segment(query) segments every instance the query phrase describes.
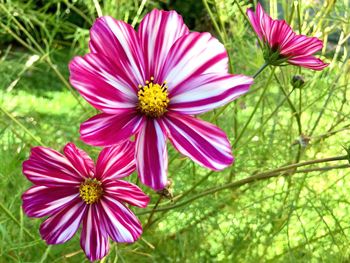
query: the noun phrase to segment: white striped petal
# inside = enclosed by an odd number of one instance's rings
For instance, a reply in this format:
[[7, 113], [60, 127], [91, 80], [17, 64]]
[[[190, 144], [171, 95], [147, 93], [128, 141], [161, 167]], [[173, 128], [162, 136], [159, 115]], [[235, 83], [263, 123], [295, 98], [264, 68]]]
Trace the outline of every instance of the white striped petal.
[[91, 261], [93, 261], [101, 259], [108, 253], [109, 249], [108, 234], [105, 227], [104, 223], [103, 214], [103, 210], [100, 209], [100, 204], [93, 204], [88, 207], [86, 214], [84, 218], [80, 242], [83, 249], [87, 257]]
[[50, 217], [41, 224], [40, 229], [40, 233], [43, 239], [49, 244], [59, 244], [64, 243], [70, 239], [75, 234], [78, 229], [82, 219], [85, 213], [86, 208], [86, 204], [79, 199], [77, 200], [56, 214]]
[[107, 195], [118, 201], [127, 203], [134, 206], [143, 207], [143, 208], [147, 206], [150, 200], [148, 196], [142, 192], [142, 190], [137, 186], [133, 184], [126, 181], [118, 180], [111, 180], [109, 181], [104, 183], [104, 190], [106, 194]]
[[162, 81], [166, 80], [170, 95], [175, 92], [178, 86], [182, 83], [189, 80], [191, 77], [208, 73], [228, 73], [228, 57], [225, 48], [218, 40], [214, 38], [208, 33], [202, 33], [194, 32], [183, 36], [176, 41], [170, 50], [160, 75]]
[[232, 164], [233, 158], [231, 151], [231, 147], [227, 137], [223, 131], [210, 123], [197, 119], [191, 116], [174, 113], [169, 112], [163, 120], [163, 122], [166, 127], [170, 141], [179, 152], [201, 165], [213, 170], [221, 170]]
[[166, 136], [164, 132], [156, 119], [148, 119], [144, 126], [140, 130], [136, 137], [136, 165], [139, 177], [142, 183], [156, 190], [161, 190], [166, 186], [167, 180], [168, 157], [167, 153], [166, 140]]
[[128, 79], [131, 73], [123, 73], [123, 69], [120, 68], [112, 63], [101, 54], [88, 54], [83, 57], [76, 57], [69, 63], [70, 75], [70, 82], [75, 89], [94, 107], [107, 113], [117, 113], [122, 110], [131, 109], [135, 108], [137, 101], [136, 88], [134, 83]]
[[176, 111], [182, 113], [191, 115], [203, 113], [224, 105], [234, 100], [248, 91], [250, 86], [253, 82], [253, 78], [242, 75], [235, 75], [224, 73], [212, 73], [210, 74], [205, 74], [196, 76], [176, 88], [176, 92], [173, 92], [170, 100], [169, 111]]
[[123, 142], [128, 139], [137, 132], [144, 122], [144, 116], [140, 115], [136, 112], [129, 111], [122, 114], [108, 114], [102, 113], [94, 116], [81, 124], [80, 129], [81, 138], [85, 143], [96, 146], [109, 146], [118, 144]]
[[144, 83], [145, 78], [144, 69], [144, 61], [139, 39], [134, 29], [128, 24], [122, 21], [113, 18], [109, 16], [105, 16], [97, 19], [90, 31], [90, 43], [89, 45], [92, 53], [96, 53], [101, 54], [108, 58], [119, 66], [126, 74], [130, 74], [130, 78], [134, 85], [135, 90], [137, 89], [137, 85]]
[[118, 201], [106, 195], [100, 202], [102, 208], [105, 213], [105, 224], [108, 233], [113, 240], [117, 242], [123, 242], [130, 243], [134, 242], [138, 239], [142, 232], [142, 228], [140, 223], [136, 216], [129, 209], [123, 205]]
[[78, 188], [66, 187], [53, 187], [37, 186], [33, 186], [25, 192], [22, 196], [23, 204], [23, 209], [27, 216], [32, 217], [37, 217], [50, 216], [54, 214], [68, 206], [74, 200], [79, 196], [79, 192]]
[[165, 11], [154, 9], [143, 18], [139, 26], [138, 33], [145, 58], [146, 67], [148, 75], [146, 77], [148, 80], [151, 76], [155, 76], [155, 82], [159, 81], [162, 82], [158, 77], [163, 66], [167, 55], [171, 47], [177, 39], [189, 32], [189, 30], [183, 21], [182, 17], [174, 11]]
[[64, 155], [56, 151], [49, 148], [39, 146], [32, 148], [30, 158], [23, 163], [23, 173], [29, 180], [35, 184], [55, 187], [61, 185], [61, 186], [72, 185], [79, 185], [83, 178], [80, 174]]
[[128, 140], [125, 142], [111, 147], [107, 147], [102, 150], [99, 155], [96, 166], [96, 178], [103, 180], [112, 179], [119, 179], [130, 175], [135, 169], [135, 142]]

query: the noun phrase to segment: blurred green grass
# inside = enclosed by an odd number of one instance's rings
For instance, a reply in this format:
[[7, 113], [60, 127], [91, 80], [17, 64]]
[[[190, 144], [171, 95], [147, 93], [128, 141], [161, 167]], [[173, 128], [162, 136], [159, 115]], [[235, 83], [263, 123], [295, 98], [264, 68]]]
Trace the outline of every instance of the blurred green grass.
[[[67, 243], [47, 248], [37, 232], [42, 219], [29, 219], [22, 213], [20, 196], [30, 185], [21, 172], [21, 163], [28, 157], [30, 148], [41, 143], [59, 151], [67, 141], [73, 141], [96, 158], [98, 149], [85, 145], [78, 140], [80, 123], [97, 112], [79, 97], [77, 101], [60, 77], [68, 78], [67, 64], [74, 55], [86, 53], [89, 27], [97, 14], [93, 2], [56, 0], [45, 3], [14, 1], [0, 2], [1, 39], [0, 68], [0, 105], [4, 110], [0, 115], [0, 262], [82, 262], [87, 261], [79, 246], [79, 234]], [[238, 188], [220, 191], [171, 210], [156, 212], [153, 216], [154, 223], [146, 230], [141, 240], [131, 245], [113, 244], [106, 262], [349, 262], [349, 208], [350, 190], [348, 169], [333, 169], [328, 171], [301, 172], [251, 183]], [[179, 155], [169, 146], [169, 160], [173, 160], [169, 168], [169, 173], [175, 198], [198, 184], [183, 200], [187, 200], [211, 187], [242, 179], [252, 175], [298, 161], [310, 160], [346, 154], [343, 148], [349, 145], [349, 60], [348, 56], [350, 27], [349, 3], [345, 0], [335, 2], [299, 1], [301, 22], [296, 14], [291, 21], [294, 29], [301, 28], [303, 33], [313, 34], [323, 39], [326, 45], [321, 55], [332, 65], [321, 73], [289, 66], [278, 69], [256, 113], [244, 134], [236, 144], [237, 138], [259, 99], [271, 70], [267, 70], [257, 78], [251, 92], [230, 105], [217, 119], [213, 118], [220, 110], [200, 117], [212, 121], [225, 130], [234, 144], [235, 166], [218, 173], [211, 173]], [[209, 31], [218, 36], [225, 43], [230, 55], [233, 72], [252, 75], [264, 62], [254, 36], [234, 0], [209, 1], [209, 7], [219, 28], [218, 33], [201, 1], [145, 1], [145, 7], [140, 10], [141, 1], [130, 1], [104, 1], [102, 7], [104, 13], [135, 24], [152, 8], [174, 8], [181, 13], [193, 30]], [[265, 1], [265, 5], [275, 17], [290, 16], [294, 1]], [[290, 94], [290, 101], [300, 113], [303, 136], [311, 140], [306, 146], [298, 144], [299, 134], [295, 116], [281, 89]], [[302, 75], [307, 84], [300, 90], [292, 90], [290, 82], [294, 75]], [[19, 21], [42, 49], [42, 53], [13, 20]], [[144, 226], [150, 216], [143, 210], [134, 208]], [[28, 45], [29, 49], [20, 45], [8, 31], [8, 27]], [[157, 201], [159, 195], [143, 187], [151, 197], [150, 209]], [[163, 197], [159, 207], [178, 203]], [[39, 58], [33, 65], [26, 66], [34, 54]], [[244, 1], [238, 1], [243, 9], [251, 5]], [[326, 163], [311, 167], [327, 167]], [[128, 180], [136, 181], [135, 173]]]

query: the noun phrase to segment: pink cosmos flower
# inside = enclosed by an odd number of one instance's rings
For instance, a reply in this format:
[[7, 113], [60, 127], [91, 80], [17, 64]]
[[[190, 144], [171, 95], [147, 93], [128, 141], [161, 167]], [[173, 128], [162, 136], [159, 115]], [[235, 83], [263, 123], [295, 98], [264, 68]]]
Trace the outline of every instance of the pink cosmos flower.
[[313, 56], [314, 53], [322, 49], [323, 45], [322, 41], [315, 37], [308, 37], [304, 35], [297, 35], [287, 23], [283, 20], [275, 20], [266, 14], [259, 2], [258, 2], [255, 14], [250, 8], [246, 11], [253, 28], [258, 36], [263, 42], [266, 47], [264, 51], [264, 58], [268, 64], [279, 65], [284, 62], [287, 62], [294, 65], [312, 69], [315, 70], [321, 70], [328, 65], [321, 60]]
[[128, 141], [117, 146], [105, 148], [101, 151], [95, 166], [91, 158], [83, 151], [70, 142], [64, 148], [64, 155], [54, 150], [44, 147], [36, 147], [32, 149], [30, 157], [23, 164], [23, 173], [34, 185], [25, 192], [22, 197], [24, 211], [28, 216], [37, 218], [49, 216], [41, 225], [40, 232], [43, 239], [49, 244], [61, 244], [72, 238], [82, 222], [81, 245], [87, 257], [92, 261], [103, 258], [109, 251], [109, 237], [118, 242], [133, 242], [138, 239], [142, 232], [141, 224], [134, 214], [121, 203], [125, 202], [138, 207], [146, 207], [150, 198], [144, 194], [141, 189], [135, 185], [120, 179], [131, 174], [135, 170], [134, 149], [134, 142]]
[[208, 33], [189, 32], [180, 15], [173, 11], [164, 11], [154, 10], [143, 18], [137, 32], [128, 24], [106, 16], [97, 19], [90, 31], [90, 53], [82, 57], [75, 57], [70, 64], [70, 82], [89, 103], [103, 112], [82, 123], [80, 131], [82, 141], [95, 146], [107, 146], [117, 144], [136, 134], [136, 165], [140, 179], [144, 184], [156, 190], [164, 189], [167, 181], [167, 137], [179, 152], [205, 167], [215, 170], [220, 170], [230, 165], [233, 161], [230, 144], [224, 132], [212, 124], [193, 117], [193, 115], [204, 113], [232, 101], [248, 91], [254, 79], [241, 75], [228, 74], [228, 57], [224, 46]]

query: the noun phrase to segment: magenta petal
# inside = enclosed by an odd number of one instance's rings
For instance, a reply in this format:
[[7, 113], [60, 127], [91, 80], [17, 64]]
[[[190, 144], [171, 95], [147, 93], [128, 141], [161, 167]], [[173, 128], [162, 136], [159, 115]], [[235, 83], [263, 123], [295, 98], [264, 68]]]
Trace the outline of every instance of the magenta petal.
[[285, 48], [293, 39], [296, 35], [293, 31], [291, 27], [283, 20], [272, 20], [272, 19], [268, 17], [270, 26], [271, 26], [270, 31], [266, 37], [270, 47], [274, 48], [278, 47], [282, 55], [284, 54], [288, 54], [290, 53], [286, 52]]
[[136, 137], [136, 165], [139, 177], [142, 183], [156, 190], [160, 190], [164, 188], [167, 182], [167, 174], [168, 160], [166, 142], [166, 136], [164, 132], [156, 119], [148, 119], [144, 126], [139, 132]]
[[111, 147], [107, 147], [102, 150], [99, 155], [96, 166], [96, 177], [103, 180], [114, 179], [119, 179], [130, 175], [135, 169], [135, 142], [128, 140], [127, 141], [117, 145]]
[[65, 156], [60, 153], [49, 148], [39, 146], [32, 148], [31, 153], [29, 159], [23, 162], [23, 173], [29, 180], [35, 184], [40, 185], [57, 187], [58, 186], [66, 186], [79, 185], [83, 179]]
[[302, 35], [295, 35], [292, 40], [286, 43], [281, 50], [281, 54], [283, 55], [296, 56], [308, 56], [313, 54], [322, 49], [323, 45], [322, 41], [315, 37], [309, 37]]
[[[260, 3], [257, 3], [255, 19], [255, 22], [257, 26], [257, 29], [260, 29], [258, 33], [258, 31], [255, 32], [261, 37], [262, 40], [267, 40], [271, 39], [271, 32], [272, 20], [265, 12]], [[255, 29], [254, 25], [253, 28]]]
[[79, 196], [79, 192], [78, 188], [64, 187], [53, 187], [37, 186], [33, 186], [25, 192], [22, 196], [23, 204], [23, 208], [26, 215], [30, 217], [35, 217], [39, 218], [45, 216], [50, 216], [54, 214], [63, 209], [69, 205]]
[[87, 205], [79, 199], [73, 202], [68, 206], [56, 214], [50, 217], [43, 222], [40, 227], [40, 233], [43, 239], [49, 244], [60, 244], [65, 242], [72, 238], [78, 229], [85, 212]]
[[77, 147], [72, 143], [68, 143], [64, 148], [64, 153], [67, 158], [77, 170], [83, 178], [84, 177], [89, 177], [93, 174], [94, 170], [94, 164], [93, 160], [89, 157], [87, 153]]
[[228, 73], [228, 57], [224, 46], [216, 39], [208, 33], [202, 33], [194, 32], [183, 36], [177, 40], [171, 48], [165, 62], [164, 66], [161, 71], [160, 78], [162, 81], [166, 80], [170, 93], [175, 91], [176, 88], [194, 76], [209, 73]]
[[321, 70], [328, 66], [330, 64], [325, 63], [321, 60], [312, 56], [306, 56], [308, 57], [293, 58], [288, 60], [289, 63], [294, 65], [312, 69], [315, 70]]
[[80, 125], [80, 130], [81, 138], [85, 143], [96, 146], [109, 146], [113, 145], [118, 144], [130, 138], [130, 136], [134, 135], [142, 125], [144, 121], [144, 117], [139, 115], [135, 112], [130, 111], [126, 113], [118, 115], [104, 114], [106, 113], [99, 114], [89, 119]]
[[155, 77], [155, 82], [162, 83], [162, 80], [158, 78], [161, 69], [165, 61], [166, 56], [174, 42], [179, 38], [189, 32], [189, 30], [183, 21], [182, 17], [174, 11], [162, 11], [155, 9], [146, 15], [141, 22], [138, 29], [138, 33], [145, 59], [147, 73], [146, 80], [153, 76]]
[[105, 213], [105, 224], [108, 233], [113, 240], [117, 242], [123, 242], [132, 243], [138, 239], [142, 232], [142, 228], [141, 224], [135, 215], [128, 208], [123, 205], [118, 201], [113, 199], [106, 195], [100, 202], [101, 207]]
[[234, 75], [225, 73], [223, 74], [215, 73], [213, 74], [205, 74], [193, 77], [188, 81], [177, 87], [171, 95], [169, 109], [169, 111], [176, 111], [182, 113], [191, 115], [203, 113], [224, 105], [227, 103], [232, 101], [248, 91], [250, 86], [253, 82], [253, 78], [242, 75]]
[[134, 29], [128, 24], [124, 22], [108, 16], [104, 16], [97, 19], [92, 27], [90, 31], [90, 42], [89, 44], [91, 52], [101, 54], [118, 64], [126, 73], [130, 74], [130, 77], [135, 85], [134, 87], [136, 91], [138, 84], [143, 84], [145, 79], [144, 66], [144, 61], [139, 39]]
[[210, 123], [197, 119], [193, 117], [169, 112], [163, 120], [168, 132], [170, 141], [179, 152], [203, 166], [213, 170], [220, 170], [225, 168], [232, 164], [233, 160], [233, 157], [231, 153], [231, 147], [227, 137], [223, 131]]
[[80, 244], [86, 255], [89, 260], [93, 261], [101, 259], [108, 253], [109, 249], [108, 235], [107, 231], [103, 222], [104, 221], [103, 217], [104, 213], [99, 204], [94, 204], [88, 206], [85, 217], [84, 217], [82, 230], [81, 235]]
[[76, 57], [69, 63], [70, 77], [70, 82], [87, 101], [94, 107], [107, 113], [117, 113], [120, 111], [135, 108], [137, 101], [137, 88], [138, 82], [134, 83], [127, 78], [134, 74], [129, 72], [125, 73], [123, 68], [113, 65], [109, 60], [109, 59], [100, 54], [88, 54], [83, 57]]
[[150, 200], [150, 198], [145, 194], [143, 192], [139, 187], [133, 184], [126, 181], [118, 180], [112, 180], [114, 181], [109, 181], [104, 183], [104, 190], [106, 194], [112, 198], [121, 202], [125, 202], [131, 205], [141, 207], [143, 208], [147, 206]]
[[257, 17], [253, 10], [251, 9], [247, 9], [247, 15], [252, 26], [254, 30], [258, 36], [262, 41], [263, 38], [263, 34], [260, 26], [260, 22]]

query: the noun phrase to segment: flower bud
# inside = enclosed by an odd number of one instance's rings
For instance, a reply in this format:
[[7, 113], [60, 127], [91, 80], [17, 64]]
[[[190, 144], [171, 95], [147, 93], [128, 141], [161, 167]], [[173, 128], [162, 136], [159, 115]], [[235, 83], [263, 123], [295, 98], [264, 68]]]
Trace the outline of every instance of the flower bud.
[[295, 75], [295, 77], [294, 75], [291, 81], [291, 85], [294, 87], [292, 88], [302, 88], [304, 86], [305, 82], [303, 77], [299, 75]]

